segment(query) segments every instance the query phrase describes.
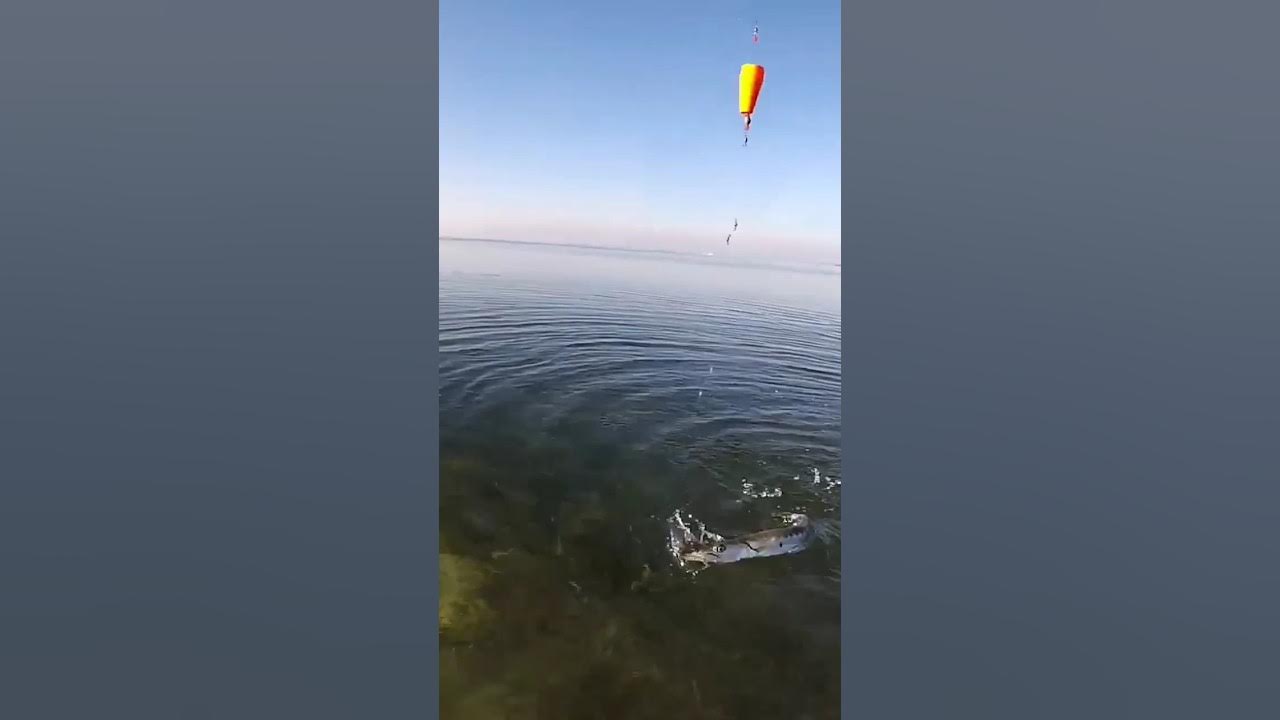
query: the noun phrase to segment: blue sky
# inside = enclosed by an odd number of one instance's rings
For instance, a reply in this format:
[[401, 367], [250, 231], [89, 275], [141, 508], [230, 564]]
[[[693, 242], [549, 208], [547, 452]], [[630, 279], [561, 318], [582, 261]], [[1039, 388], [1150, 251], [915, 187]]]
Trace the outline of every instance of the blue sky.
[[[567, 242], [761, 255], [839, 258], [840, 211], [839, 0], [749, 1], [693, 0], [614, 3], [591, 0], [444, 0], [441, 4], [440, 139], [441, 235]], [[747, 149], [742, 147], [741, 119], [737, 112], [737, 74], [746, 61], [764, 65], [767, 73]], [[731, 250], [722, 243], [736, 216], [740, 224]], [[752, 19], [759, 20], [761, 44], [751, 44]]]

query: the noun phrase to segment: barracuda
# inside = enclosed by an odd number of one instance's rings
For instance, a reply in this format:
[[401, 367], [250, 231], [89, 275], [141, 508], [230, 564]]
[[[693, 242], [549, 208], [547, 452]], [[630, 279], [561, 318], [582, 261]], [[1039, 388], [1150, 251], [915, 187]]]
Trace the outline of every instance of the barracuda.
[[681, 553], [681, 558], [686, 562], [694, 562], [706, 565], [735, 563], [742, 560], [790, 554], [802, 551], [808, 547], [816, 536], [815, 528], [806, 515], [796, 515], [788, 527], [767, 530], [731, 539], [698, 544]]

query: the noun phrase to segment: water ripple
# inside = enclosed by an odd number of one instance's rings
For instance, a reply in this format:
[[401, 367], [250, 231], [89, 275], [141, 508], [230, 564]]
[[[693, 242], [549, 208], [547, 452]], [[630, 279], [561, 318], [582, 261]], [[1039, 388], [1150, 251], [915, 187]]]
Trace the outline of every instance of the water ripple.
[[838, 316], [812, 308], [738, 296], [662, 292], [635, 288], [588, 289], [489, 274], [454, 273], [441, 275], [440, 364], [442, 410], [455, 425], [484, 416], [502, 404], [519, 404], [527, 421], [549, 429], [567, 423], [587, 423], [601, 433], [624, 433], [634, 448], [661, 448], [713, 478], [742, 471], [724, 469], [726, 452], [778, 459], [766, 468], [763, 459], [754, 470], [753, 483], [793, 491], [805, 483], [792, 481], [817, 463], [839, 477], [840, 326]]

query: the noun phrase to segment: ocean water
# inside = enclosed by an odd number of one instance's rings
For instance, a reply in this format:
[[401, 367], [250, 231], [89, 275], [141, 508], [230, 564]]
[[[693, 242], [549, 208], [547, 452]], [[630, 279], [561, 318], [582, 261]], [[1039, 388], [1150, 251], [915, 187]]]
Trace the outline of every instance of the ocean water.
[[[837, 266], [778, 266], [718, 256], [690, 256], [443, 239], [440, 244], [441, 642], [441, 709], [444, 717], [579, 718], [835, 718], [839, 716], [840, 277]], [[675, 563], [666, 543], [668, 520], [677, 510], [725, 537], [782, 525], [784, 513], [805, 512], [821, 527], [820, 540], [802, 553], [692, 571]]]

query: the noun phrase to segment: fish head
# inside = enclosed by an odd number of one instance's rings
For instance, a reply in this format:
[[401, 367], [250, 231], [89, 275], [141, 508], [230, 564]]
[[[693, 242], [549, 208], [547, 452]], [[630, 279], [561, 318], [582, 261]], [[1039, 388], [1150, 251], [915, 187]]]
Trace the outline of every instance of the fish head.
[[716, 564], [720, 562], [720, 553], [724, 552], [727, 548], [724, 543], [698, 545], [690, 548], [681, 553], [681, 559], [687, 563], [699, 563], [705, 565]]
[[740, 543], [720, 541], [700, 545], [684, 552], [681, 556], [684, 561], [700, 563], [704, 565], [723, 564], [736, 562], [754, 554], [748, 547]]

